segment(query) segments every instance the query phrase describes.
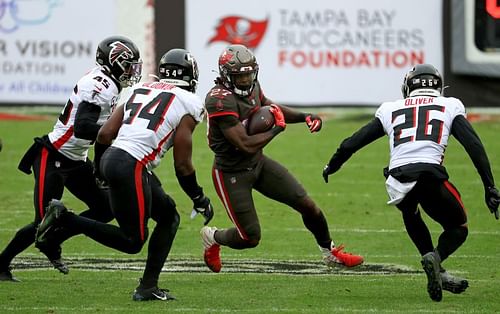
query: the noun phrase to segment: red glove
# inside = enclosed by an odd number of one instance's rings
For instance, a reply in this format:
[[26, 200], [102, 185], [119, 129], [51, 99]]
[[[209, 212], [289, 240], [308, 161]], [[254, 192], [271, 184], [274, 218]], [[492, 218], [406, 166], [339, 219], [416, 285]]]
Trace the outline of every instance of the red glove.
[[273, 115], [275, 120], [275, 125], [284, 129], [286, 128], [286, 124], [285, 120], [284, 115], [280, 107], [274, 104], [272, 104], [270, 110], [270, 111]]
[[322, 120], [318, 115], [312, 114], [308, 114], [305, 119], [307, 126], [308, 126], [311, 133], [317, 132], [321, 130], [322, 124]]

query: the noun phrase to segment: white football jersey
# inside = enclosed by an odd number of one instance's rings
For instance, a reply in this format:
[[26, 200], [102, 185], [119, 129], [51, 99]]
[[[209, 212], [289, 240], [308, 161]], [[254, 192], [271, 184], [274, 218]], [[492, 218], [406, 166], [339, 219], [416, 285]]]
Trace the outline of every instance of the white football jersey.
[[447, 146], [451, 128], [454, 118], [459, 115], [467, 116], [466, 115], [464, 106], [460, 100], [452, 97], [446, 97], [416, 96], [391, 102], [385, 102], [377, 110], [375, 115], [381, 122], [385, 131], [389, 138], [390, 152], [390, 158], [389, 169], [412, 163], [422, 163], [441, 164], [443, 160], [445, 150]]
[[92, 69], [77, 82], [69, 99], [59, 117], [53, 129], [48, 135], [49, 138], [54, 147], [63, 155], [73, 160], [86, 160], [89, 148], [93, 142], [89, 140], [74, 137], [74, 128], [75, 118], [79, 105], [85, 101], [100, 106], [101, 110], [98, 121], [101, 126], [109, 117], [113, 108], [117, 101], [119, 92], [117, 85], [113, 82], [111, 78], [102, 71], [100, 66]]
[[143, 164], [150, 170], [156, 167], [167, 150], [172, 147], [174, 133], [182, 118], [186, 115], [191, 115], [198, 124], [203, 120], [205, 113], [204, 105], [200, 97], [188, 91], [164, 82], [137, 83], [132, 89], [130, 97], [125, 100], [123, 122], [117, 136], [112, 145], [126, 151]]

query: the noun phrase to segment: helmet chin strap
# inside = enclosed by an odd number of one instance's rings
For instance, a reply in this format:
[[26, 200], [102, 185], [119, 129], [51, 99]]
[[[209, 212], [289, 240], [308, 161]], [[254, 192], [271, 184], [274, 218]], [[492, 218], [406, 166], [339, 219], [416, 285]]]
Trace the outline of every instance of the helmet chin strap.
[[233, 90], [237, 95], [242, 96], [247, 96], [251, 94], [255, 85], [255, 83], [252, 83], [251, 87], [245, 90], [240, 89], [233, 84]]

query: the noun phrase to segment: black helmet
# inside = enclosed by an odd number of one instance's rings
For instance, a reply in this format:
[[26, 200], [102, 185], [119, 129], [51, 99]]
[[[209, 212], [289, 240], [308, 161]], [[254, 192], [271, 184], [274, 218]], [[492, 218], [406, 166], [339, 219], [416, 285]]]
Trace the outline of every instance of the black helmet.
[[111, 36], [101, 41], [98, 46], [96, 56], [96, 62], [100, 65], [119, 83], [121, 87], [129, 87], [141, 80], [142, 64], [138, 47], [129, 39], [122, 36]]
[[404, 80], [403, 84], [401, 88], [404, 99], [405, 98], [409, 97], [412, 92], [416, 90], [421, 90], [417, 94], [438, 96], [442, 94], [443, 86], [443, 80], [441, 75], [437, 69], [433, 65], [427, 64], [417, 64], [406, 74]]
[[[241, 96], [246, 96], [251, 94], [257, 80], [258, 71], [259, 67], [256, 60], [254, 53], [245, 46], [240, 44], [234, 44], [227, 47], [222, 53], [219, 58], [218, 65], [219, 63], [219, 74], [224, 86]], [[244, 83], [237, 82], [238, 77], [245, 78]]]
[[196, 90], [199, 74], [197, 63], [194, 57], [185, 49], [175, 48], [177, 49], [171, 49], [162, 56], [159, 62], [158, 71], [159, 79], [190, 91], [194, 93]]

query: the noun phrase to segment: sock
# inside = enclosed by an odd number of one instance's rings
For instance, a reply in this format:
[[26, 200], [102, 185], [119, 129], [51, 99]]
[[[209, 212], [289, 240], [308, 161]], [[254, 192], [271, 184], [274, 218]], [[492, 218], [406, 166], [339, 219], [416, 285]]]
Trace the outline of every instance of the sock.
[[308, 215], [303, 214], [302, 217], [303, 222], [306, 227], [314, 236], [318, 245], [322, 248], [331, 249], [332, 241], [330, 236], [327, 222], [322, 212], [320, 210], [318, 214]]

